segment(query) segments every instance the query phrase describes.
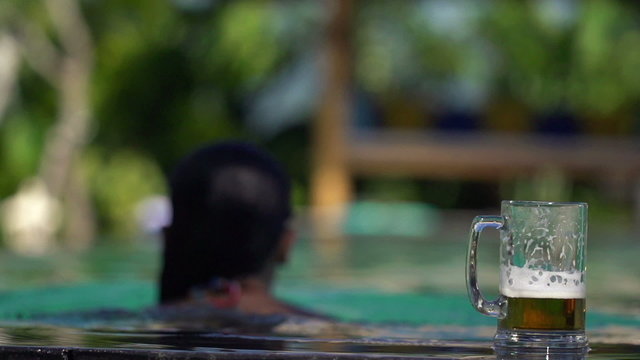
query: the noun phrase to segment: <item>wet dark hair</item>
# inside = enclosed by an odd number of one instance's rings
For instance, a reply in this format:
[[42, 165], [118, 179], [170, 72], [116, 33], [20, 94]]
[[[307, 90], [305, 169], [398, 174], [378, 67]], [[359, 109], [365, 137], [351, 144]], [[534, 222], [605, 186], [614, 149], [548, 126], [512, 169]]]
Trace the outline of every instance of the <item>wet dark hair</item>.
[[290, 215], [290, 183], [287, 175], [281, 167], [269, 154], [255, 146], [239, 142], [225, 142], [204, 147], [194, 152], [179, 163], [169, 181], [171, 201], [173, 212], [172, 222], [165, 234], [164, 262], [161, 277], [160, 301], [165, 302], [185, 298], [194, 286], [206, 285], [213, 277], [232, 279], [260, 273], [272, 258], [285, 228], [285, 224]]

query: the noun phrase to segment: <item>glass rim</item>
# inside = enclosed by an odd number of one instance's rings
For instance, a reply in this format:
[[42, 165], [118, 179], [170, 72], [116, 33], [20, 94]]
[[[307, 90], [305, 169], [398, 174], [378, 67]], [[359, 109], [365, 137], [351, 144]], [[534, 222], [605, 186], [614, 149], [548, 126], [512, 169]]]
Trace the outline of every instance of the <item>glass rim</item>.
[[547, 206], [552, 207], [588, 207], [588, 204], [585, 202], [563, 202], [541, 201], [514, 200], [503, 200], [502, 203], [503, 206], [507, 205], [511, 206], [534, 207]]

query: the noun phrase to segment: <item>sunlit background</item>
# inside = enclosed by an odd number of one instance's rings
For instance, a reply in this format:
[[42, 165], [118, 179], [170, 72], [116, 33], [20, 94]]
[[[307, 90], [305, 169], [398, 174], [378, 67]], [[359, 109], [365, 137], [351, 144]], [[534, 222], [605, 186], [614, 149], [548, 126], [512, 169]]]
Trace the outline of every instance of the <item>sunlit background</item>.
[[[612, 303], [640, 315], [640, 247], [635, 230], [640, 219], [640, 145], [636, 141], [640, 127], [640, 2], [587, 0], [493, 1], [460, 0], [384, 1], [67, 0], [0, 1], [0, 300], [4, 313], [82, 309], [104, 306], [152, 306], [160, 251], [159, 229], [170, 219], [164, 178], [179, 158], [201, 144], [222, 139], [244, 139], [264, 146], [284, 163], [293, 180], [299, 243], [291, 263], [282, 270], [282, 295], [313, 306], [318, 289], [351, 289], [398, 294], [465, 294], [463, 267], [469, 226], [474, 215], [498, 213], [501, 199], [589, 202], [590, 208], [589, 294], [599, 308], [606, 311]], [[497, 235], [488, 233], [480, 251], [483, 286], [495, 294], [497, 287]], [[372, 314], [344, 311], [325, 297], [319, 308], [352, 319], [368, 318]], [[407, 313], [387, 313], [388, 320], [411, 318]]]

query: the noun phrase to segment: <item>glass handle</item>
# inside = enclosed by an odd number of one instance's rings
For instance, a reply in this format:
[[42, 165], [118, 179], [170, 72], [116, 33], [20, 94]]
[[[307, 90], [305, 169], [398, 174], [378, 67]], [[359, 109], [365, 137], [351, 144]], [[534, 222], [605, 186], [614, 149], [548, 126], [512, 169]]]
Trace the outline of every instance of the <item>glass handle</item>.
[[504, 218], [501, 216], [476, 216], [472, 223], [468, 253], [467, 260], [466, 279], [468, 294], [472, 305], [480, 312], [486, 315], [499, 318], [506, 316], [506, 305], [507, 301], [505, 297], [501, 295], [495, 301], [488, 301], [482, 294], [478, 286], [477, 271], [477, 246], [480, 233], [486, 228], [501, 229], [504, 225]]

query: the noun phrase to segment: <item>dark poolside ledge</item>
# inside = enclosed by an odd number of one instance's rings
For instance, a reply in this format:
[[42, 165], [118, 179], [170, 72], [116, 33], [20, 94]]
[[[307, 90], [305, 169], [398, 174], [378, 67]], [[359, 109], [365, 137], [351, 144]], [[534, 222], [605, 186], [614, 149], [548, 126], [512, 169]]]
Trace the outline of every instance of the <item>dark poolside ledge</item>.
[[475, 349], [479, 352], [457, 352], [463, 349], [449, 348], [441, 348], [440, 352], [423, 354], [382, 354], [378, 352], [355, 353], [292, 351], [236, 350], [223, 349], [191, 350], [164, 350], [97, 348], [69, 347], [9, 346], [0, 346], [0, 358], [5, 359], [19, 360], [26, 359], [56, 360], [60, 359], [69, 360], [138, 359], [151, 360], [155, 359], [226, 360], [294, 360], [298, 359], [313, 360], [360, 360], [385, 360], [400, 359], [404, 360], [457, 359], [470, 359], [479, 360], [488, 359], [625, 359], [640, 359], [640, 345], [618, 345], [612, 344], [599, 346], [597, 350], [592, 349], [587, 355], [558, 354], [554, 355], [526, 355], [496, 356], [490, 348]]
[[456, 353], [454, 349], [449, 349], [449, 356], [413, 355], [386, 355], [378, 353], [343, 353], [321, 352], [287, 352], [256, 350], [207, 349], [206, 351], [190, 350], [151, 350], [129, 349], [97, 348], [53, 347], [23, 346], [0, 346], [0, 358], [17, 360], [26, 359], [59, 360], [57, 359], [72, 360], [132, 359], [183, 359], [198, 360], [202, 359], [213, 360], [247, 360], [251, 359], [262, 360], [276, 360], [315, 359], [319, 360], [340, 359], [356, 360], [363, 359], [389, 360], [394, 359], [414, 360], [421, 359], [455, 359], [473, 356], [474, 359], [495, 359], [490, 349], [485, 350], [486, 356]]

